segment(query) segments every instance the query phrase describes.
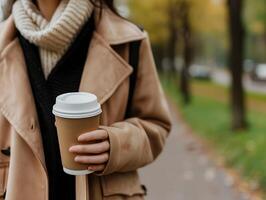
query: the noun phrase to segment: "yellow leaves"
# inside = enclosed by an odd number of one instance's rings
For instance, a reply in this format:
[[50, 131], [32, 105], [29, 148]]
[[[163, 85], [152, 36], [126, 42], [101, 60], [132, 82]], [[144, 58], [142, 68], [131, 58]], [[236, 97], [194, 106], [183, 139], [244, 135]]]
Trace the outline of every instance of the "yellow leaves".
[[256, 21], [254, 22], [250, 25], [250, 27], [251, 31], [256, 34], [263, 34], [265, 31], [265, 24], [262, 24], [264, 23], [260, 21]]
[[[131, 19], [135, 22], [141, 24], [150, 34], [151, 39], [153, 43], [162, 43], [166, 42], [169, 36], [169, 32], [168, 28], [170, 20], [174, 20], [169, 17], [169, 6], [177, 4], [183, 1], [181, 0], [129, 0], [129, 6], [132, 11]], [[193, 31], [196, 34], [204, 34], [226, 32], [226, 7], [225, 0], [187, 0], [190, 5], [190, 19]], [[179, 23], [177, 19], [175, 23]]]
[[265, 34], [266, 30], [266, 9], [265, 11], [266, 5], [266, 1], [264, 0], [260, 0], [252, 1], [247, 0], [245, 1], [244, 18], [245, 23], [246, 21], [246, 26], [247, 30], [250, 34], [257, 35], [261, 35]]
[[162, 0], [130, 0], [129, 3], [129, 7], [130, 7], [132, 11], [132, 15], [130, 17], [134, 22], [141, 25], [142, 26], [149, 32], [151, 40], [153, 43], [157, 43], [164, 42], [167, 40], [168, 36], [168, 27], [167, 29], [168, 18], [166, 8], [167, 10], [167, 5], [168, 1]]
[[190, 14], [192, 27], [193, 27], [194, 32], [203, 33], [211, 33], [224, 32], [226, 27], [226, 5], [224, 1], [218, 0], [220, 1], [214, 0], [192, 0], [193, 4], [192, 5]]

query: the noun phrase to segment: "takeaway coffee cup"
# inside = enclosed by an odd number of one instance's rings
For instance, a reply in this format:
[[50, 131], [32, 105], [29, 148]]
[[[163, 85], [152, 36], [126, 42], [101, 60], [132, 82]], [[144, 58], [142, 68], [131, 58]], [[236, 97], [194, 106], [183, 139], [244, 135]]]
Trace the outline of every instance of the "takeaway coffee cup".
[[54, 106], [52, 111], [55, 116], [55, 123], [57, 130], [58, 137], [60, 149], [61, 158], [64, 172], [71, 175], [83, 175], [92, 173], [92, 171], [87, 170], [87, 165], [78, 163], [74, 161], [76, 154], [69, 152], [69, 148], [74, 145], [80, 144], [77, 139], [83, 133], [95, 130], [99, 127], [100, 114], [102, 113], [101, 107], [97, 100], [97, 98], [94, 94], [82, 92], [76, 92], [72, 93], [67, 93], [60, 95], [56, 98], [56, 102]]

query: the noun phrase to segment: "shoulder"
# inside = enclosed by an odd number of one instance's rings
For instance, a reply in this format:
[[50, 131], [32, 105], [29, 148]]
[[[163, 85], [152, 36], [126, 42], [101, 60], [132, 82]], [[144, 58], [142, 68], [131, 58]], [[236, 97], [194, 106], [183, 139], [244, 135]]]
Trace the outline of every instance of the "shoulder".
[[5, 27], [7, 22], [5, 19], [4, 21], [0, 21], [0, 38], [2, 38], [4, 31], [5, 33]]
[[0, 55], [1, 55], [3, 51], [16, 37], [16, 30], [12, 15], [9, 18], [4, 21], [0, 22]]
[[102, 14], [97, 23], [96, 29], [99, 34], [111, 44], [114, 45], [119, 44], [126, 43], [137, 40], [142, 40], [146, 38], [147, 34], [139, 27], [133, 23], [117, 15], [110, 10], [108, 9], [103, 9]]
[[4, 48], [5, 47], [4, 42], [3, 34], [5, 30], [4, 31], [5, 27], [6, 21], [1, 21], [0, 24], [0, 56], [2, 52], [2, 51]]
[[0, 35], [2, 31], [4, 26], [5, 21], [1, 21], [0, 24]]

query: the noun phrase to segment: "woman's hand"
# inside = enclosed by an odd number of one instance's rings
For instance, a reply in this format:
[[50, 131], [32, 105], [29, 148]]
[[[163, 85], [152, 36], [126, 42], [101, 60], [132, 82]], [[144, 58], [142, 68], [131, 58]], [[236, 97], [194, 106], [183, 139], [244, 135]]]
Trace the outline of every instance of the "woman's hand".
[[73, 153], [79, 154], [75, 157], [75, 161], [84, 164], [88, 164], [88, 170], [95, 171], [103, 171], [109, 158], [109, 154], [110, 146], [109, 139], [107, 131], [103, 130], [96, 130], [94, 131], [88, 132], [83, 134], [78, 137], [78, 141], [85, 144], [76, 145], [71, 147], [70, 147], [69, 151]]

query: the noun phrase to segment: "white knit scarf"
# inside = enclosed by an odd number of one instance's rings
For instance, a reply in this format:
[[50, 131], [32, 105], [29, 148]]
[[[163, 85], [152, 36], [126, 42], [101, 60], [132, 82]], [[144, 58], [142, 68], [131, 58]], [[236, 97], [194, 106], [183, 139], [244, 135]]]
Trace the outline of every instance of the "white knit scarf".
[[51, 20], [47, 21], [42, 15], [34, 3], [30, 0], [18, 0], [14, 3], [12, 13], [14, 17], [15, 24], [20, 33], [28, 40], [32, 43], [39, 47], [39, 49], [43, 71], [46, 79], [53, 68], [59, 60], [64, 54], [68, 48], [72, 43], [83, 26], [88, 19], [91, 15], [93, 10], [93, 6], [89, 0], [61, 0], [61, 2], [53, 15]]

